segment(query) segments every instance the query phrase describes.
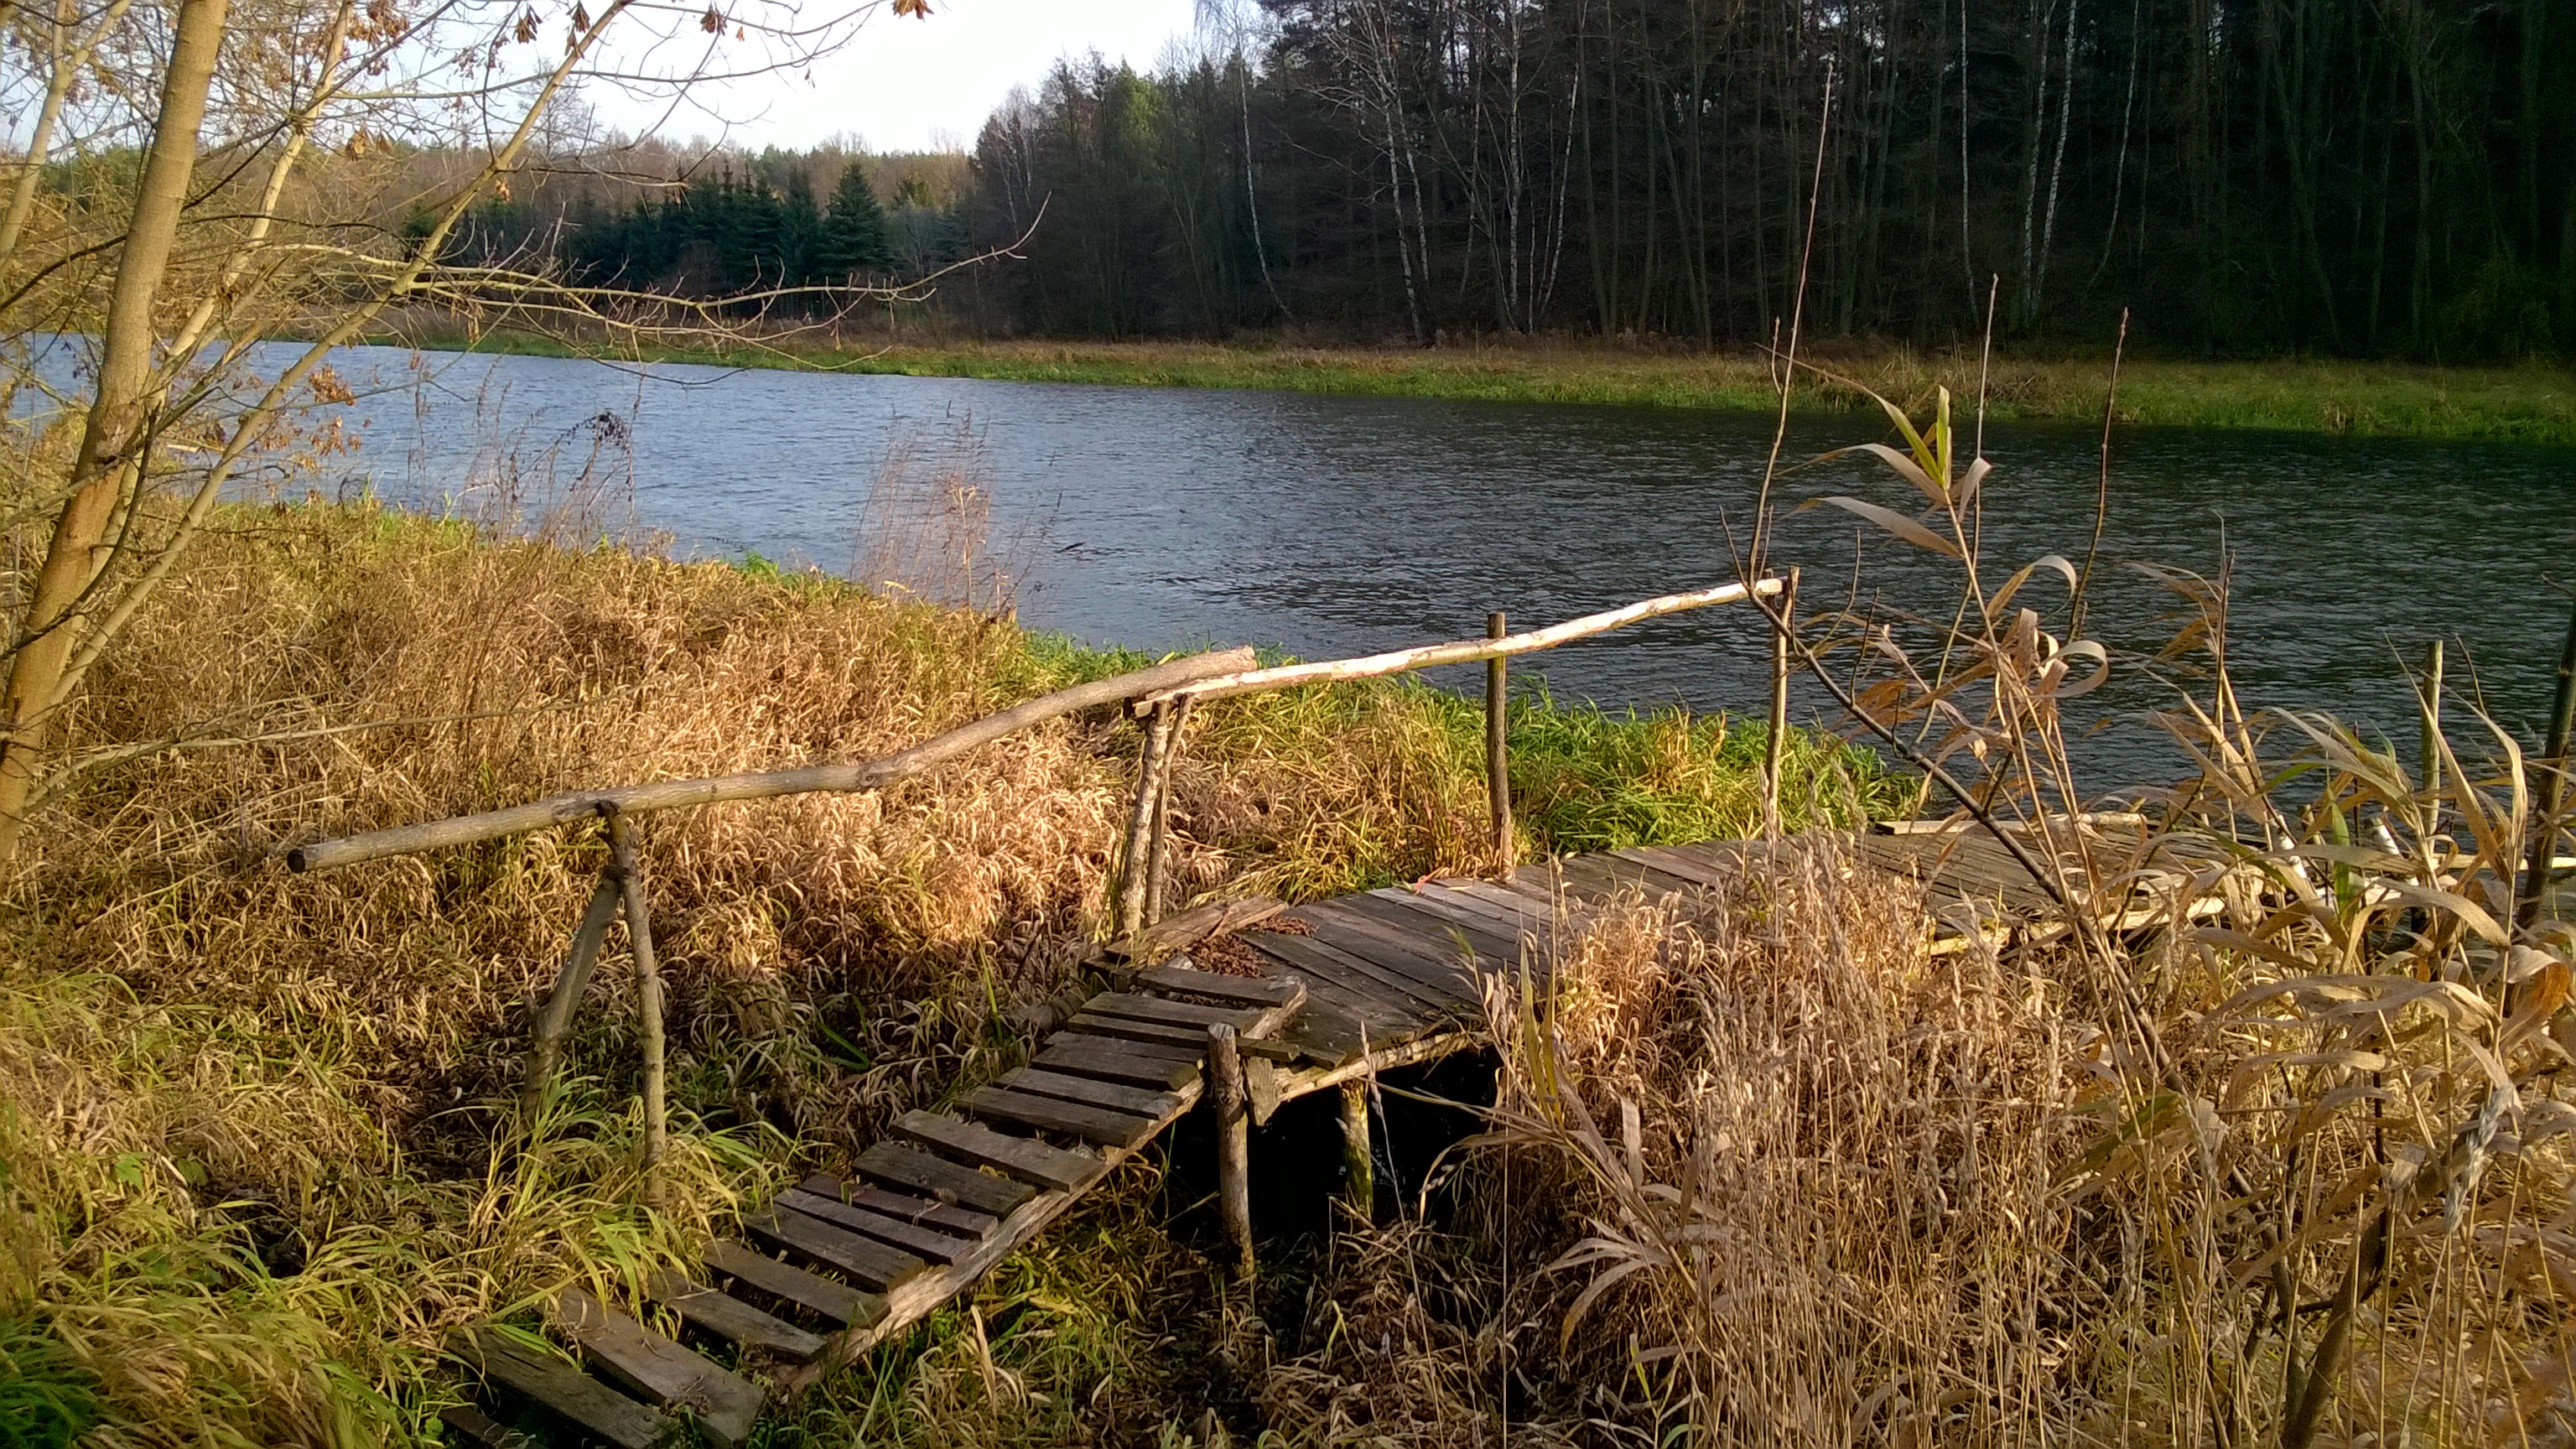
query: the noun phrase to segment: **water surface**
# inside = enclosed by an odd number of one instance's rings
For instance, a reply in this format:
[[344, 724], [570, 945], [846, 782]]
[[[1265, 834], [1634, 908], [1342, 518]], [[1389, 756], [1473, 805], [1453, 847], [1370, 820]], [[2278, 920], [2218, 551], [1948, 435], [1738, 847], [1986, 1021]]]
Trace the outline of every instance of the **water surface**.
[[[892, 448], [935, 452], [969, 427], [987, 459], [994, 547], [1015, 566], [1019, 615], [1034, 627], [1149, 649], [1248, 641], [1322, 658], [1480, 633], [1489, 608], [1531, 625], [1728, 578], [1772, 440], [1769, 418], [1723, 413], [663, 367], [638, 370], [557, 358], [435, 356], [358, 348], [340, 370], [361, 386], [364, 446], [338, 480], [413, 499], [456, 493], [499, 438], [531, 454], [604, 415], [631, 422], [633, 509], [681, 554], [765, 556], [848, 570], [871, 481]], [[2116, 646], [2150, 648], [2170, 632], [2169, 597], [2119, 563], [2146, 559], [2230, 578], [2236, 677], [2246, 703], [2328, 710], [2411, 737], [2413, 709], [2400, 664], [2438, 637], [2504, 721], [2531, 733], [2567, 616], [2568, 544], [2576, 538], [2576, 450], [2236, 432], [2129, 430], [2117, 436], [2094, 631]], [[1761, 709], [1767, 649], [1748, 612], [1720, 607], [1559, 650], [1536, 666], [1557, 693], [1617, 706]], [[1988, 558], [2005, 569], [2051, 550], [2081, 559], [2091, 536], [2099, 440], [2088, 428], [1989, 426]], [[1821, 508], [1784, 519], [1774, 557], [1805, 568], [1810, 601], [1851, 590], [1927, 608], [1954, 597], [1946, 565]], [[2134, 716], [2162, 694], [2132, 665], [2104, 697], [2122, 721], [2089, 746], [2107, 786], [2171, 768]], [[1779, 485], [1788, 502], [1839, 491], [1911, 507], [1911, 492], [1874, 462], [1802, 466]], [[1879, 434], [1859, 415], [1796, 423], [1786, 449], [1792, 462]]]

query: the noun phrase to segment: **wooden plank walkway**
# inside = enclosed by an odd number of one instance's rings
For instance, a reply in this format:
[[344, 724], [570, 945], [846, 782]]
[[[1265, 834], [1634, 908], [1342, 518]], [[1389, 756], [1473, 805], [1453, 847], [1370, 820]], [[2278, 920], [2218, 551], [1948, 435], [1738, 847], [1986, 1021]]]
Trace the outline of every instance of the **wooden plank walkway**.
[[[911, 1111], [840, 1176], [814, 1175], [742, 1220], [742, 1235], [710, 1244], [695, 1275], [657, 1278], [648, 1291], [696, 1337], [732, 1344], [740, 1373], [584, 1294], [565, 1293], [549, 1324], [572, 1355], [545, 1355], [520, 1337], [486, 1330], [464, 1336], [452, 1350], [518, 1423], [555, 1423], [609, 1444], [647, 1449], [684, 1434], [687, 1421], [722, 1449], [743, 1443], [771, 1393], [790, 1395], [921, 1320], [1038, 1234], [1201, 1100], [1211, 1024], [1232, 1026], [1242, 1042], [1250, 1116], [1264, 1122], [1279, 1103], [1377, 1072], [1482, 1045], [1488, 982], [1524, 980], [1545, 992], [1560, 944], [1615, 899], [1669, 900], [1725, 887], [1772, 848], [1759, 842], [1721, 841], [1557, 859], [1496, 880], [1442, 879], [1299, 905], [1253, 927], [1262, 909], [1213, 908], [1213, 928], [1227, 932], [1226, 973], [1194, 968], [1187, 959], [1112, 971], [1120, 986], [1089, 998], [1022, 1068], [961, 1095], [952, 1112]], [[2029, 931], [2048, 916], [2050, 900], [1992, 840], [1953, 830], [1853, 836], [1858, 861], [1928, 882], [1936, 911], [1958, 930]], [[449, 1442], [501, 1446], [532, 1442], [475, 1405], [447, 1415]]]

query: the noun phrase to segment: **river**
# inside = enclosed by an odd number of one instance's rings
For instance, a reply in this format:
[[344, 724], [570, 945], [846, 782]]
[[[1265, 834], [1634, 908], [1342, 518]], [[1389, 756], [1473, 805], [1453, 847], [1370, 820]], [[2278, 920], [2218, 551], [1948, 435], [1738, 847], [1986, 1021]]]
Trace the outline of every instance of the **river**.
[[[761, 556], [848, 571], [875, 478], [892, 449], [927, 465], [971, 432], [990, 499], [989, 549], [1010, 567], [1021, 620], [1083, 639], [1156, 649], [1251, 641], [1315, 659], [1481, 633], [1489, 608], [1529, 626], [1730, 577], [1729, 530], [1746, 526], [1771, 440], [1771, 419], [1743, 414], [752, 371], [352, 349], [339, 370], [358, 389], [362, 450], [339, 464], [335, 484], [420, 504], [456, 497], [499, 451], [588, 444], [582, 422], [606, 414], [630, 422], [633, 518], [682, 555]], [[2404, 667], [2435, 637], [2451, 641], [2455, 687], [2482, 688], [2490, 709], [2527, 739], [2536, 732], [2568, 610], [2569, 542], [2576, 539], [2576, 450], [2132, 428], [2116, 433], [2095, 633], [2117, 648], [2149, 650], [2172, 632], [2171, 597], [2122, 564], [2145, 559], [2213, 575], [2230, 559], [2233, 666], [2244, 703], [2328, 711], [2413, 739]], [[1614, 706], [1760, 709], [1767, 649], [1750, 612], [1720, 608], [1653, 623], [1534, 660], [1555, 694]], [[2052, 550], [2081, 560], [2091, 535], [2099, 438], [2093, 428], [1990, 425], [1987, 559], [1994, 574]], [[1955, 598], [1947, 566], [1832, 509], [1785, 516], [1774, 557], [1804, 567], [1810, 606], [1853, 591], [1924, 609]], [[1884, 437], [1869, 415], [1793, 424], [1779, 497], [1848, 493], [1911, 509], [1912, 492], [1874, 461], [1809, 462], [1834, 446]], [[2131, 657], [2102, 696], [2115, 723], [2084, 749], [2106, 783], [2170, 773], [2174, 762], [2139, 718], [2168, 688]], [[2045, 610], [2063, 618], [2063, 590], [2050, 585]]]

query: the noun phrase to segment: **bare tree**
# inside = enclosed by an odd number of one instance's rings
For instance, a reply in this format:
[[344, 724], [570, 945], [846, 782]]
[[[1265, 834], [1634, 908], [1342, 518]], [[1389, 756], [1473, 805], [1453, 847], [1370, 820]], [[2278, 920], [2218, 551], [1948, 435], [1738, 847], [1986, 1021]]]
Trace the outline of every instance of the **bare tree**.
[[[517, 0], [182, 0], [165, 8], [58, 0], [50, 15], [10, 13], [20, 43], [0, 51], [0, 89], [36, 114], [0, 215], [0, 303], [12, 394], [51, 402], [17, 435], [27, 463], [6, 503], [13, 528], [54, 518], [14, 604], [0, 709], [0, 861], [17, 857], [51, 733], [86, 676], [174, 566], [244, 465], [292, 440], [300, 407], [341, 391], [327, 368], [333, 353], [397, 307], [432, 302], [635, 328], [673, 325], [667, 302], [572, 286], [548, 266], [454, 265], [448, 257], [469, 211], [578, 131], [580, 96], [618, 90], [672, 112], [731, 83], [810, 63], [844, 42], [885, 0], [855, 0], [826, 14], [788, 3], [687, 6], [641, 0], [578, 1], [550, 20]], [[287, 328], [312, 339], [270, 378], [246, 378], [241, 367], [254, 342]], [[39, 361], [38, 344], [54, 329], [85, 339], [94, 357], [77, 382]], [[927, 14], [921, 0], [890, 0], [895, 13]], [[680, 321], [715, 326], [709, 311]]]

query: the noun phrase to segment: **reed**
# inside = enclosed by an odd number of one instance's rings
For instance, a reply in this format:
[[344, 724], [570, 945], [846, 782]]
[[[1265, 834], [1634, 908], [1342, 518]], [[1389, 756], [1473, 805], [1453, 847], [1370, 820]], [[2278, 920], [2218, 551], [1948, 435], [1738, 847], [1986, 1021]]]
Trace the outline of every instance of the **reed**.
[[[774, 566], [670, 563], [613, 542], [562, 504], [617, 492], [498, 477], [446, 517], [318, 503], [228, 509], [85, 691], [0, 931], [0, 1318], [10, 1329], [0, 1415], [46, 1413], [104, 1446], [408, 1443], [442, 1401], [436, 1348], [462, 1324], [519, 1317], [570, 1282], [620, 1301], [764, 1193], [1024, 1052], [1029, 1008], [1066, 988], [1104, 920], [1103, 881], [1134, 733], [1114, 718], [1057, 721], [878, 797], [812, 798], [642, 820], [669, 1016], [671, 1135], [658, 1205], [641, 1201], [632, 965], [614, 927], [557, 1085], [526, 1120], [516, 1106], [529, 1025], [607, 847], [592, 835], [546, 833], [321, 876], [289, 876], [275, 857], [290, 841], [504, 804], [569, 788], [873, 755], [1127, 661], [1021, 631], [982, 561], [959, 552], [973, 518], [926, 512], [870, 539], [868, 557], [920, 587], [876, 590]], [[1482, 861], [1481, 729], [1473, 705], [1417, 688], [1378, 685], [1218, 703], [1194, 712], [1176, 798], [1177, 896], [1266, 887], [1308, 896]], [[1151, 1286], [1193, 1283], [1193, 1249], [1156, 1227], [1145, 1177], [817, 1402], [813, 1438], [851, 1420], [911, 1442], [970, 1442], [959, 1423], [1031, 1440], [1157, 1432], [1204, 1379], [1150, 1351], [1214, 1300], [1143, 1312]], [[1658, 797], [1715, 809], [1748, 787], [1700, 767], [1674, 769]], [[973, 483], [912, 458], [889, 488], [971, 509]], [[1662, 726], [1602, 718], [1584, 729], [1604, 742]], [[1666, 750], [1719, 747], [1705, 728]], [[1556, 806], [1571, 830], [1599, 809]]]

